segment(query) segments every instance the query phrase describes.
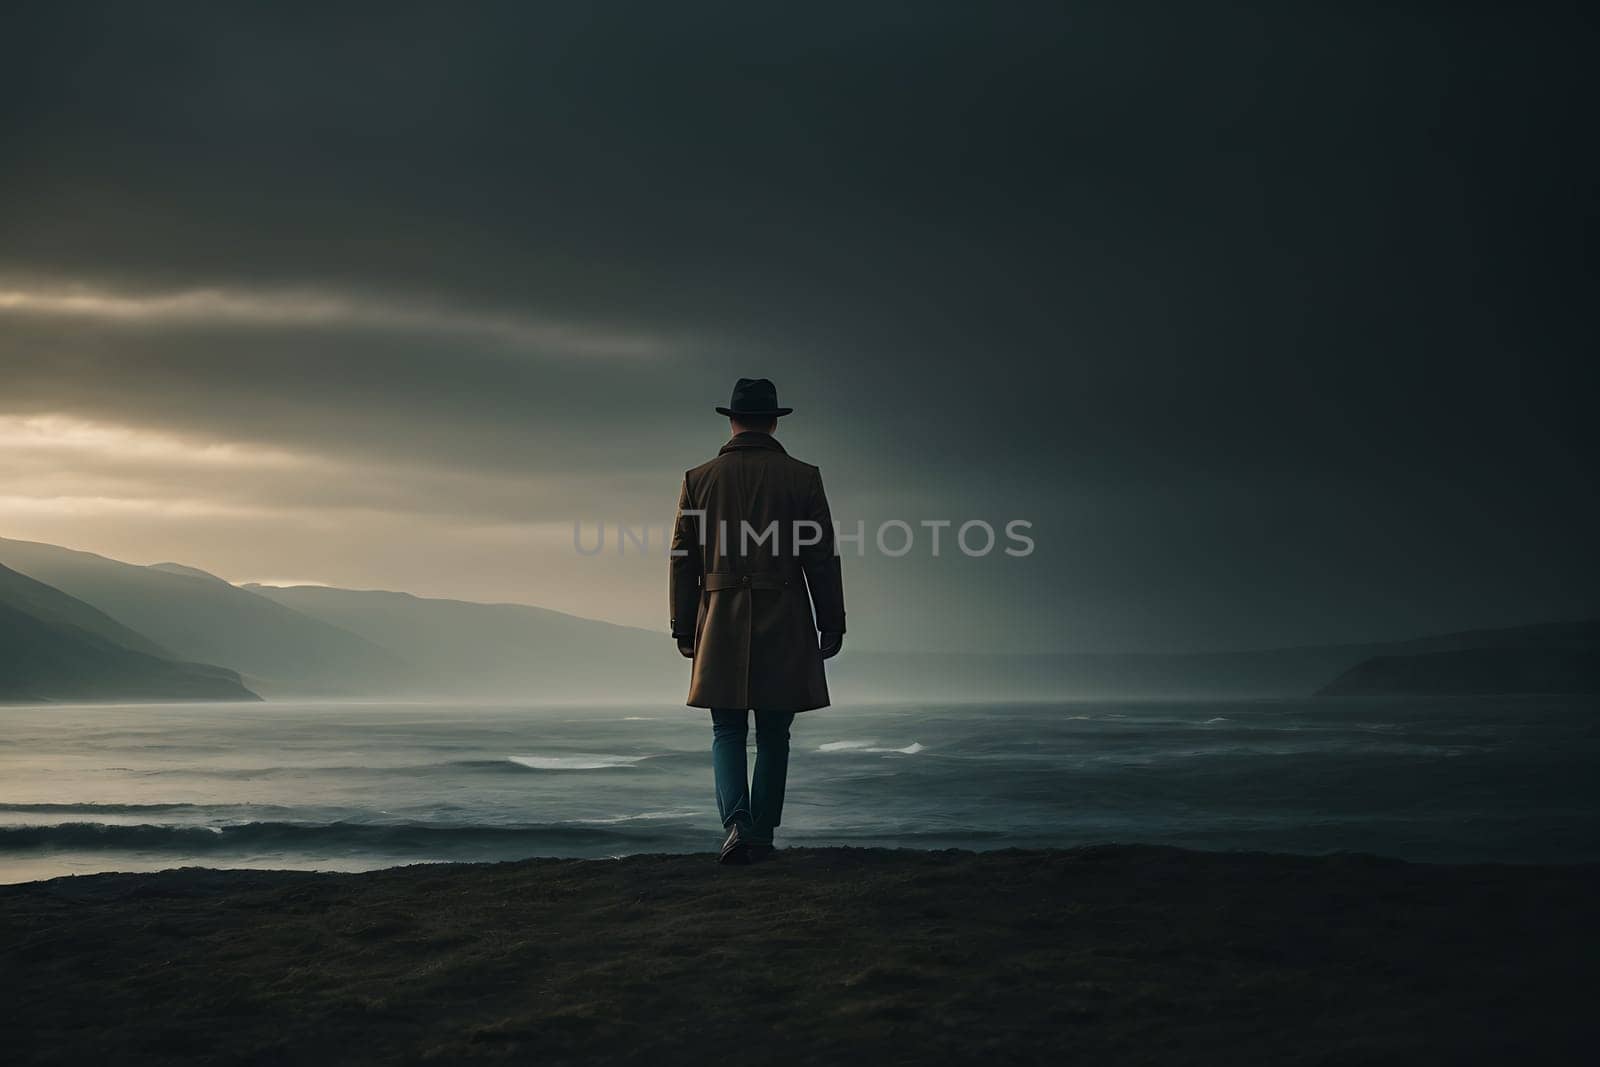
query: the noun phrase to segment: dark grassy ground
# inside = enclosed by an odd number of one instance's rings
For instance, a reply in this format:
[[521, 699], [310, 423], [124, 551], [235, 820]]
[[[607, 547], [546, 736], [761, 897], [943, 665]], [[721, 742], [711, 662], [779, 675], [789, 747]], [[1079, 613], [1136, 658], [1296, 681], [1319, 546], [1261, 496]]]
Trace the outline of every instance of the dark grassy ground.
[[1600, 867], [1418, 866], [1364, 857], [1302, 858], [1110, 846], [1072, 851], [975, 853], [824, 849], [791, 851], [765, 866], [719, 869], [706, 855], [412, 868], [357, 875], [201, 871], [95, 876], [0, 888], [0, 1013], [7, 1015], [1, 1061], [121, 1064], [133, 1062], [281, 1063], [506, 1060], [551, 1063], [1092, 1063], [1588, 1062], [1596, 1038]]

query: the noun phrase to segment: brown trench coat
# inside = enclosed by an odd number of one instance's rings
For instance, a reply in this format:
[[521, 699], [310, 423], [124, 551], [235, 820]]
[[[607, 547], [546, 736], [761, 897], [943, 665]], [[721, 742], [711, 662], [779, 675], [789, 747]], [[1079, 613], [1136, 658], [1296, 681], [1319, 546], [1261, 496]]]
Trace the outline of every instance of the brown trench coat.
[[790, 457], [772, 435], [745, 431], [726, 443], [716, 458], [686, 473], [673, 534], [669, 589], [673, 636], [694, 636], [694, 656], [687, 705], [695, 707], [802, 712], [828, 706], [829, 698], [818, 642], [818, 631], [844, 633], [845, 627], [841, 572], [832, 520], [818, 468]]

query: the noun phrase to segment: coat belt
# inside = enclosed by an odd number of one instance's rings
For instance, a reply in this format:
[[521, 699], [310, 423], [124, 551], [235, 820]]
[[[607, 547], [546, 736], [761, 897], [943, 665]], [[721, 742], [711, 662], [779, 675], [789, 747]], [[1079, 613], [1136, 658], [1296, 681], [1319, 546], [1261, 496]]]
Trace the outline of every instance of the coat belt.
[[799, 580], [797, 575], [780, 572], [761, 572], [745, 574], [723, 573], [708, 573], [703, 576], [703, 589], [707, 592], [739, 588], [781, 589], [789, 586]]

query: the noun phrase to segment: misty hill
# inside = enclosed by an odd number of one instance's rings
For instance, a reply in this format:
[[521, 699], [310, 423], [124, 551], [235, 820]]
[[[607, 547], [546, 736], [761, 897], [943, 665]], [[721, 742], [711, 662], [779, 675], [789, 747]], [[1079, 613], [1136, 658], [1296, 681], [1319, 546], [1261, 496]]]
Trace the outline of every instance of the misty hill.
[[172, 652], [92, 606], [60, 590], [0, 564], [0, 599], [15, 609], [45, 622], [61, 626], [75, 627], [121, 647], [163, 659], [176, 658]]
[[1593, 650], [1521, 648], [1482, 648], [1407, 656], [1372, 657], [1345, 672], [1317, 693], [1323, 696], [1383, 695], [1590, 694], [1600, 692], [1600, 655]]
[[47, 544], [0, 538], [1, 563], [97, 608], [180, 659], [221, 664], [240, 672], [251, 686], [273, 695], [390, 693], [402, 688], [409, 672], [400, 660], [352, 633], [197, 570], [176, 565], [141, 566]]
[[163, 562], [149, 565], [148, 569], [154, 570], [228, 584], [225, 580], [198, 568], [173, 562]]
[[173, 661], [153, 642], [82, 601], [5, 566], [0, 566], [0, 700], [39, 702], [107, 700], [249, 700], [260, 699], [242, 685], [236, 672], [205, 664]]
[[1386, 655], [1418, 655], [1428, 653], [1482, 649], [1540, 648], [1551, 649], [1600, 649], [1600, 620], [1590, 619], [1458, 632], [1383, 645]]
[[280, 588], [248, 585], [248, 591], [355, 634], [401, 658], [411, 667], [410, 691], [418, 695], [447, 695], [493, 699], [600, 701], [631, 698], [675, 700], [687, 689], [687, 665], [664, 634], [606, 623], [528, 605], [479, 603], [419, 597], [401, 592], [352, 590], [314, 586]]
[[1585, 693], [1600, 693], [1600, 621], [1591, 620], [1488, 631], [1476, 631], [1402, 644], [1395, 651], [1411, 653], [1371, 656], [1342, 673], [1318, 692], [1324, 696]]
[[850, 650], [828, 666], [834, 689], [874, 699], [911, 700], [1075, 699], [1262, 698], [1304, 696], [1322, 692], [1330, 680], [1375, 657], [1408, 656], [1485, 649], [1551, 649], [1591, 647], [1600, 642], [1600, 621], [1591, 620], [1450, 633], [1397, 642], [1294, 647], [1233, 652], [1182, 654], [1111, 653], [1091, 654], [878, 653]]

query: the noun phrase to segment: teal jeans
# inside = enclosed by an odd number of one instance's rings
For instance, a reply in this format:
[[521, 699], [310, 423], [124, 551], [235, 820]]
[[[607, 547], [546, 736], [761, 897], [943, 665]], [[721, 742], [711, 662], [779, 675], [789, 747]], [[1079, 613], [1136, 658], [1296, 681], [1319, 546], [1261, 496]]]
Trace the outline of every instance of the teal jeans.
[[747, 747], [749, 714], [744, 710], [713, 709], [712, 759], [717, 803], [724, 829], [737, 825], [753, 844], [772, 844], [774, 829], [780, 824], [787, 776], [790, 734], [794, 713], [754, 711], [757, 749], [753, 778], [747, 783]]

